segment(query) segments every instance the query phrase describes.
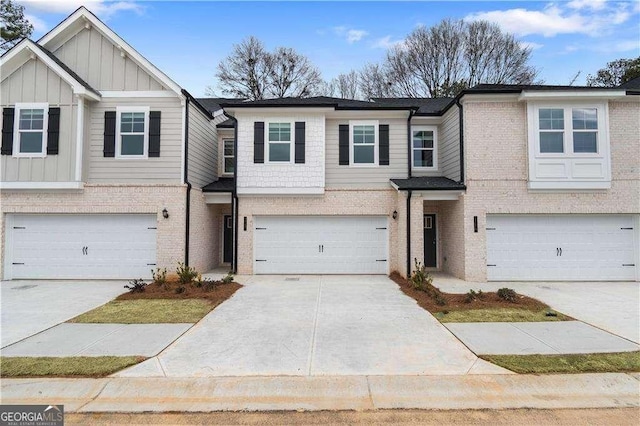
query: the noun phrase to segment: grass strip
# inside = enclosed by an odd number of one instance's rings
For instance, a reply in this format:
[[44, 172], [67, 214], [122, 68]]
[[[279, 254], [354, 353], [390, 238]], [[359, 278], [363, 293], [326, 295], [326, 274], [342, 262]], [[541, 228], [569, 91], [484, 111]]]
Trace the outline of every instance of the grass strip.
[[134, 300], [115, 300], [78, 316], [68, 321], [75, 323], [108, 323], [131, 324], [166, 323], [196, 323], [216, 306], [208, 300], [200, 299], [136, 299]]
[[145, 360], [147, 358], [135, 356], [101, 356], [99, 357], [0, 357], [0, 377], [6, 378], [29, 377], [104, 377]]
[[[523, 308], [489, 308], [481, 309], [471, 309], [451, 310], [446, 313], [442, 312], [435, 313], [434, 315], [441, 323], [472, 322], [531, 322], [562, 321], [571, 320], [571, 318], [560, 313], [547, 309], [535, 311]], [[547, 316], [546, 313], [550, 311], [555, 312], [556, 316]]]
[[584, 373], [594, 373], [617, 372], [623, 373], [632, 372], [640, 372], [640, 351], [632, 352], [607, 353], [554, 355], [479, 355], [480, 358], [515, 372], [523, 374]]

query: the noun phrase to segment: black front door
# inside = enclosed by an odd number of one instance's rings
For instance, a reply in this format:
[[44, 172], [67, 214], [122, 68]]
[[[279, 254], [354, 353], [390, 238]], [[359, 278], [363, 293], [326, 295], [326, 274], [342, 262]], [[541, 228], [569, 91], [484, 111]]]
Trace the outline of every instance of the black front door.
[[231, 215], [224, 215], [223, 218], [223, 263], [232, 263], [233, 249], [233, 223]]
[[425, 267], [437, 267], [437, 261], [436, 250], [437, 246], [436, 241], [436, 214], [425, 214], [424, 217], [424, 263]]

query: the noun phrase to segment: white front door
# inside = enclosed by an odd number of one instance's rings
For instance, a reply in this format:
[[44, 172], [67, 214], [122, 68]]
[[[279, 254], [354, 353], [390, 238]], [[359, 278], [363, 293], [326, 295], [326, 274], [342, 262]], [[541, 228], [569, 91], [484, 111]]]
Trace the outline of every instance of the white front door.
[[12, 279], [129, 279], [150, 277], [150, 271], [156, 267], [156, 232], [157, 222], [156, 215], [140, 214], [81, 215], [70, 214], [23, 215], [7, 215], [6, 225], [5, 278]]
[[388, 218], [383, 216], [257, 216], [254, 219], [254, 273], [259, 274], [388, 274]]
[[541, 280], [552, 281], [595, 281], [636, 280], [636, 274], [638, 250], [637, 233], [637, 216], [631, 215], [487, 215], [487, 279], [494, 281], [508, 280], [529, 281]]

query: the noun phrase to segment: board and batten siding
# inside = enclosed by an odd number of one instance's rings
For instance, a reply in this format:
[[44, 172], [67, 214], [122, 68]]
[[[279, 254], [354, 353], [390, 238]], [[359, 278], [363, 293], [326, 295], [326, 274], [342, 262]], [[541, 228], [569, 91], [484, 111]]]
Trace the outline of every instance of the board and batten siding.
[[127, 56], [122, 57], [121, 52], [111, 41], [94, 28], [88, 29], [84, 28], [52, 52], [57, 57], [76, 73], [92, 87], [97, 90], [118, 91], [146, 91], [169, 90]]
[[[183, 112], [180, 99], [176, 96], [175, 98], [104, 98], [101, 102], [93, 104], [89, 109], [91, 118], [89, 143], [87, 181], [91, 183], [132, 183], [155, 184], [179, 184], [182, 180], [182, 145], [183, 131], [182, 126]], [[148, 106], [151, 111], [161, 111], [161, 127], [160, 158], [133, 159], [110, 157], [104, 157], [103, 153], [104, 143], [104, 111], [115, 111], [118, 106]]]
[[188, 166], [189, 170], [188, 177], [191, 184], [195, 187], [200, 188], [212, 182], [217, 179], [218, 151], [218, 139], [216, 125], [227, 117], [211, 120], [200, 111], [197, 107], [191, 103], [189, 104], [188, 149]]
[[[0, 88], [1, 108], [14, 107], [16, 103], [46, 102], [51, 107], [60, 107], [59, 154], [44, 157], [32, 158], [25, 157], [15, 158], [10, 155], [0, 155], [1, 180], [5, 182], [67, 182], [75, 180], [75, 167], [77, 104], [70, 86], [42, 62], [37, 59], [30, 59], [10, 74], [2, 77]], [[14, 139], [14, 144], [19, 143]]]
[[326, 172], [326, 188], [364, 188], [369, 189], [390, 188], [390, 178], [407, 178], [407, 119], [378, 119], [379, 124], [389, 124], [389, 165], [370, 167], [353, 167], [346, 165], [339, 165], [339, 124], [349, 124], [349, 120], [330, 119], [326, 121], [326, 156], [325, 160]]
[[440, 150], [439, 158], [441, 162], [439, 168], [442, 175], [455, 181], [460, 181], [460, 173], [461, 169], [460, 158], [459, 108], [455, 107], [451, 107], [443, 116], [443, 120], [439, 127], [439, 152]]

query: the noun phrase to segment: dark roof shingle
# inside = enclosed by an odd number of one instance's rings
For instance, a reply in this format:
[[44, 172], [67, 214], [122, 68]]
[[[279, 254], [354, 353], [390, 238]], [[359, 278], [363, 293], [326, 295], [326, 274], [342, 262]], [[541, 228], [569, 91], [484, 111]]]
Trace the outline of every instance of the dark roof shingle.
[[441, 190], [465, 190], [466, 186], [463, 184], [445, 177], [412, 177], [405, 179], [391, 179], [391, 182], [400, 190], [432, 190], [436, 191]]
[[203, 187], [202, 190], [204, 192], [233, 192], [235, 185], [234, 178], [219, 178], [218, 180], [211, 183]]

